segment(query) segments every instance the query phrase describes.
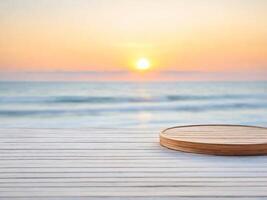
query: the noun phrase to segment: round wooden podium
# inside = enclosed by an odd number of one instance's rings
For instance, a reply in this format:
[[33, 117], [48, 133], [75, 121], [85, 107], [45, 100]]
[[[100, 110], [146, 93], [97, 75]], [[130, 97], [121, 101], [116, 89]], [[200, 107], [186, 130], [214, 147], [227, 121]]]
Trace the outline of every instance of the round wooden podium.
[[160, 143], [161, 145], [170, 149], [182, 151], [186, 152], [206, 154], [221, 155], [229, 155], [233, 156], [238, 155], [262, 155], [267, 154], [267, 128], [252, 126], [230, 125], [193, 125], [189, 126], [181, 126], [173, 127], [163, 130], [160, 134]]

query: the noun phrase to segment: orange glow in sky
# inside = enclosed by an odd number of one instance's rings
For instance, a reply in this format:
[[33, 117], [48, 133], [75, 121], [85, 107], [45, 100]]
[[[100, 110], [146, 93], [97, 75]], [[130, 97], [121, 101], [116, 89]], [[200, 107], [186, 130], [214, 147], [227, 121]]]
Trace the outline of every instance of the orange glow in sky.
[[[0, 2], [0, 73], [15, 72], [44, 72], [73, 71], [77, 72], [90, 71], [130, 71], [134, 73], [135, 69], [156, 73], [163, 71], [198, 72], [203, 73], [215, 73], [219, 72], [228, 73], [258, 72], [267, 74], [267, 28], [266, 24], [267, 14], [267, 0], [208, 0], [204, 1], [194, 0], [144, 0], [140, 1], [124, 0], [111, 1], [107, 0], [68, 0], [64, 1], [44, 0], [6, 0]], [[152, 79], [158, 79], [157, 75], [151, 75]], [[138, 79], [138, 75], [134, 75], [134, 79]]]

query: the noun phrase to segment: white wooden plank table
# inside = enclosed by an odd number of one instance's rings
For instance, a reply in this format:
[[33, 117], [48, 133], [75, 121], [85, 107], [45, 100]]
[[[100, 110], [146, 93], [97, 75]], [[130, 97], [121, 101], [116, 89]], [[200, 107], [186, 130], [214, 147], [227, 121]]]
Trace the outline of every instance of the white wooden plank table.
[[233, 157], [205, 155], [185, 153], [169, 150], [160, 146], [158, 140], [159, 130], [127, 129], [92, 129], [0, 129], [0, 199], [15, 200], [59, 200], [108, 199], [126, 199], [165, 200], [179, 199], [183, 200], [196, 199], [267, 199], [267, 156], [253, 156]]

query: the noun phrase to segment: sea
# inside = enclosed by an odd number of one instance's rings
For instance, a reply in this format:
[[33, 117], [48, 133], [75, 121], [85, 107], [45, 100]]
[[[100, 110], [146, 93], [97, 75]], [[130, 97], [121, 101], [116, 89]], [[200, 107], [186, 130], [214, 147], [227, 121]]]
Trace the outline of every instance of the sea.
[[234, 124], [267, 126], [267, 82], [0, 82], [0, 128], [110, 128], [165, 128], [179, 125], [202, 124]]

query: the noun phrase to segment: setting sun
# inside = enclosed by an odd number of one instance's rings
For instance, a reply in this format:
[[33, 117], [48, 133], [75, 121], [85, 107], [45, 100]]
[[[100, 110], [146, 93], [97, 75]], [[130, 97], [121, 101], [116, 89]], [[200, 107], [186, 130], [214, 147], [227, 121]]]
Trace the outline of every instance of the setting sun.
[[136, 64], [136, 68], [139, 70], [148, 70], [149, 69], [151, 65], [149, 60], [146, 58], [142, 58], [138, 59], [138, 60]]

